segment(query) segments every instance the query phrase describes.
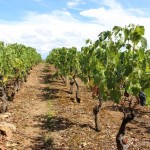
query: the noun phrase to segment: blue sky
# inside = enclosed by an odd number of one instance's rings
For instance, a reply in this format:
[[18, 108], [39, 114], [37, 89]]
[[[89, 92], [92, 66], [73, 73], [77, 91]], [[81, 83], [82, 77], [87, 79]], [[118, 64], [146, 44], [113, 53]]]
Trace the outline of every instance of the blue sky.
[[79, 49], [85, 45], [85, 40], [89, 38], [93, 40], [96, 40], [98, 34], [105, 30], [111, 30], [114, 25], [118, 25], [123, 26], [127, 25], [131, 23], [137, 24], [144, 25], [146, 30], [145, 36], [148, 40], [148, 45], [150, 42], [150, 13], [149, 9], [150, 5], [150, 1], [146, 0], [140, 1], [142, 0], [0, 0], [0, 40], [10, 44], [15, 42], [25, 44], [25, 45], [35, 47], [39, 53], [41, 53], [44, 59], [47, 55], [53, 48], [58, 47], [66, 46], [67, 47], [75, 46]]

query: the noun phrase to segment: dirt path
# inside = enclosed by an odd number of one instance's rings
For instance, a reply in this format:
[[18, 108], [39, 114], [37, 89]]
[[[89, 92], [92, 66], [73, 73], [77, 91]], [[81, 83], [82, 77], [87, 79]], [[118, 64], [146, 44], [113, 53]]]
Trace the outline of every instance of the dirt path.
[[[80, 87], [80, 96], [82, 100], [80, 104], [75, 102], [75, 94], [71, 95], [69, 93], [69, 87], [65, 86], [61, 78], [52, 79], [52, 76], [55, 72], [53, 67], [51, 67], [50, 75], [47, 79], [47, 83], [50, 85], [47, 90], [49, 91], [47, 98], [51, 100], [51, 107], [53, 111], [53, 115], [48, 119], [48, 124], [47, 129], [50, 133], [51, 145], [51, 150], [116, 150], [116, 144], [115, 139], [119, 129], [122, 121], [123, 113], [119, 111], [116, 111], [116, 107], [114, 105], [111, 101], [105, 102], [103, 104], [103, 108], [100, 113], [99, 117], [100, 119], [100, 124], [101, 130], [98, 134], [95, 130], [94, 117], [92, 111], [94, 107], [98, 103], [97, 100], [93, 100], [91, 92], [79, 79], [78, 83]], [[138, 115], [132, 122], [127, 125], [126, 130], [126, 134], [128, 141], [130, 144], [129, 150], [150, 150], [150, 114], [145, 114], [143, 115]], [[142, 106], [141, 110], [145, 112], [149, 110]]]
[[[45, 66], [45, 64], [40, 64], [34, 68], [28, 78], [28, 82], [24, 84], [12, 103], [11, 104], [10, 111], [12, 114], [12, 122], [16, 125], [17, 129], [17, 133], [14, 134], [14, 138], [13, 142], [18, 143], [14, 150], [116, 150], [115, 137], [117, 133], [120, 126], [123, 114], [120, 112], [115, 110], [113, 106], [112, 102], [104, 102], [103, 108], [100, 113], [100, 122], [101, 130], [98, 134], [95, 130], [93, 113], [92, 112], [93, 107], [97, 104], [97, 101], [92, 99], [91, 93], [85, 85], [79, 80], [78, 81], [80, 88], [80, 93], [82, 101], [80, 104], [75, 102], [75, 95], [69, 95], [69, 87], [65, 86], [61, 78], [52, 78], [53, 74], [55, 73], [55, 69], [52, 67]], [[129, 140], [131, 144], [129, 150], [150, 150], [150, 114], [146, 114], [137, 116], [127, 127], [126, 133]]]
[[29, 76], [26, 83], [24, 83], [21, 89], [17, 94], [10, 107], [10, 111], [12, 114], [13, 118], [13, 122], [16, 126], [17, 128], [17, 132], [14, 136], [15, 141], [19, 145], [15, 148], [22, 150], [28, 150], [33, 149], [38, 150], [46, 149], [45, 142], [45, 134], [46, 130], [44, 129], [47, 118], [48, 113], [49, 111], [48, 102], [44, 95], [48, 92], [44, 90], [48, 87], [47, 86], [44, 79], [47, 74], [45, 70], [45, 64], [41, 64], [35, 67], [34, 67]]

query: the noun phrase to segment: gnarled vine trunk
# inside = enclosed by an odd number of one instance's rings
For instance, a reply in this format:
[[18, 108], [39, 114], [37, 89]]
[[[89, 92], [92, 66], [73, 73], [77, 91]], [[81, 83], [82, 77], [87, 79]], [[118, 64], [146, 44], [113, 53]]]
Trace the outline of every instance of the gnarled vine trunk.
[[135, 115], [133, 111], [132, 110], [129, 114], [125, 113], [124, 114], [123, 120], [121, 124], [121, 126], [117, 135], [116, 134], [116, 139], [117, 149], [120, 150], [125, 150], [129, 147], [129, 143], [127, 143], [126, 139], [123, 138], [125, 134], [125, 128], [127, 124], [128, 123], [134, 119]]
[[100, 132], [100, 127], [99, 116], [98, 118], [100, 110], [102, 106], [102, 102], [100, 97], [98, 97], [99, 101], [99, 105], [98, 105], [93, 108], [93, 112], [95, 119], [95, 130], [98, 132]]
[[70, 81], [70, 94], [73, 94], [73, 89], [74, 81], [73, 77]]
[[8, 103], [5, 89], [6, 89], [4, 85], [0, 85], [0, 101], [1, 99], [0, 106], [0, 112], [3, 113], [8, 111]]
[[74, 82], [77, 88], [76, 93], [76, 100], [79, 104], [81, 101], [81, 99], [79, 95], [79, 86], [75, 78], [75, 75], [73, 76]]

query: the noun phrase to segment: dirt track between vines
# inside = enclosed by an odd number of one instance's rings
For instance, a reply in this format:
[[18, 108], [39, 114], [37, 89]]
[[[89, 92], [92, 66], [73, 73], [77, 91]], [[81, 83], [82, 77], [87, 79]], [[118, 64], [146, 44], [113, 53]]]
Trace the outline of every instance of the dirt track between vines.
[[[117, 133], [120, 126], [123, 114], [119, 111], [115, 111], [115, 106], [113, 106], [112, 102], [108, 102], [103, 104], [104, 108], [101, 110], [100, 115], [101, 123], [100, 121], [101, 131], [100, 133], [95, 132], [94, 119], [92, 111], [93, 107], [97, 104], [97, 101], [92, 99], [91, 93], [85, 85], [78, 80], [80, 87], [82, 101], [80, 104], [75, 102], [74, 101], [75, 94], [71, 95], [69, 93], [69, 87], [65, 86], [61, 79], [57, 78], [52, 80], [52, 77], [56, 70], [52, 67], [49, 67], [44, 64], [41, 64], [33, 68], [33, 69], [28, 77], [28, 81], [24, 83], [21, 89], [17, 94], [14, 100], [10, 105], [10, 111], [12, 114], [12, 118], [11, 122], [17, 127], [17, 132], [13, 136], [13, 141], [18, 145], [14, 147], [18, 150], [115, 150], [116, 148], [115, 137]], [[127, 130], [126, 134], [131, 144], [129, 150], [146, 150], [150, 149], [150, 114], [146, 114], [137, 116], [134, 121], [127, 125]], [[148, 109], [140, 108], [144, 111], [149, 111]]]

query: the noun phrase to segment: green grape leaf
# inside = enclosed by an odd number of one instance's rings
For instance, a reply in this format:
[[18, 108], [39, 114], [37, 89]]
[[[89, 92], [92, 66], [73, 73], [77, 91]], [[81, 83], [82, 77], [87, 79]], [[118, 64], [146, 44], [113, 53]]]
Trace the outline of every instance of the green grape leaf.
[[110, 76], [107, 80], [107, 85], [108, 89], [113, 89], [115, 85], [114, 86], [114, 81], [116, 81], [112, 78]]
[[144, 91], [144, 93], [146, 96], [146, 103], [149, 107], [150, 105], [150, 88], [146, 88]]
[[138, 51], [140, 60], [141, 62], [144, 58], [144, 51], [145, 50], [141, 49]]
[[128, 76], [132, 73], [133, 69], [134, 68], [130, 65], [129, 65], [127, 66], [126, 66], [124, 74], [124, 76]]
[[99, 40], [96, 40], [94, 44], [94, 48], [97, 48], [99, 45]]
[[142, 37], [141, 41], [141, 45], [143, 48], [147, 48], [147, 42], [146, 38]]
[[103, 101], [107, 101], [108, 99], [108, 95], [106, 93], [102, 93], [101, 96]]
[[135, 31], [132, 35], [131, 40], [134, 42], [132, 43], [138, 44], [141, 38], [141, 35], [136, 32]]
[[138, 94], [141, 90], [142, 89], [138, 86], [133, 86], [131, 89], [134, 96], [137, 96]]
[[122, 28], [118, 26], [114, 26], [113, 29], [112, 29], [116, 36], [119, 32], [120, 30], [121, 32]]
[[126, 49], [130, 50], [132, 46], [130, 45], [132, 44], [126, 44]]
[[114, 100], [116, 102], [114, 103], [119, 103], [119, 102], [121, 99], [121, 91], [117, 90], [111, 90], [110, 92], [110, 96], [111, 100]]
[[136, 32], [141, 35], [145, 35], [144, 34], [145, 31], [144, 26], [136, 26], [135, 31]]
[[104, 31], [99, 34], [99, 38], [100, 42], [104, 41], [109, 35], [109, 32], [108, 31]]

